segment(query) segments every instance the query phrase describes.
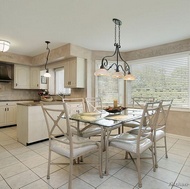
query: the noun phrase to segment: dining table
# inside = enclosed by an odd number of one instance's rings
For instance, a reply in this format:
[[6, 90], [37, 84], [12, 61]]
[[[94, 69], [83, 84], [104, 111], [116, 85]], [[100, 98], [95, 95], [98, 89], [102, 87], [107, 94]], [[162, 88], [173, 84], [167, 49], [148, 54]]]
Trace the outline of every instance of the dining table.
[[[103, 162], [103, 152], [109, 149], [108, 148], [109, 139], [111, 131], [120, 127], [122, 127], [122, 124], [128, 122], [140, 119], [142, 116], [142, 109], [134, 109], [130, 108], [121, 112], [115, 113], [110, 113], [104, 110], [101, 110], [97, 112], [86, 112], [74, 114], [70, 116], [70, 120], [76, 121], [77, 122], [77, 126], [78, 134], [80, 134], [80, 123], [83, 123], [96, 125], [100, 127], [101, 129], [101, 138], [100, 136], [101, 150], [102, 148], [100, 155], [101, 165], [100, 165], [102, 169]], [[103, 175], [108, 175], [107, 169], [107, 165], [108, 157], [105, 157], [106, 161], [105, 169], [104, 172], [101, 170], [103, 173]]]

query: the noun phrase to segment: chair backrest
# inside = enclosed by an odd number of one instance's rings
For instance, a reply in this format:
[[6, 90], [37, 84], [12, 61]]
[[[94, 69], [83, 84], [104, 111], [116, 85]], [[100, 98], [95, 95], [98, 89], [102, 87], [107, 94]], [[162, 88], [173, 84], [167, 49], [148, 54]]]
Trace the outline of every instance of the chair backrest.
[[64, 114], [65, 113], [64, 110], [63, 105], [60, 105], [59, 108], [56, 104], [56, 107], [54, 104], [46, 102], [40, 102], [45, 119], [48, 132], [49, 138], [56, 136], [65, 135], [65, 132], [67, 132], [67, 130], [63, 128], [64, 123], [62, 119], [61, 121], [61, 118]]
[[83, 98], [66, 98], [68, 99], [63, 98], [62, 101], [66, 103], [67, 103], [67, 107], [68, 113], [69, 116], [73, 114], [81, 113], [85, 112], [85, 103]]
[[103, 109], [102, 102], [101, 98], [99, 97], [92, 97], [90, 98], [89, 97], [85, 98], [85, 99], [87, 107], [87, 111], [90, 112], [95, 112]]
[[[73, 143], [74, 141], [69, 117], [69, 113], [68, 111], [69, 107], [66, 105], [70, 105], [67, 103], [63, 102], [62, 107], [62, 108], [57, 109], [57, 108], [49, 103], [41, 102], [41, 106], [44, 114], [48, 130], [49, 136], [49, 142], [51, 147], [51, 144], [52, 140], [56, 140], [57, 142], [56, 146], [57, 145], [64, 144], [68, 145], [68, 149], [71, 151], [66, 155], [69, 155], [72, 160], [73, 156], [73, 148], [74, 150]], [[57, 127], [61, 132], [61, 135], [54, 134], [54, 132]], [[61, 120], [65, 120], [67, 121], [62, 125], [59, 124]], [[59, 136], [63, 136], [65, 137], [60, 139], [62, 140], [59, 140]], [[65, 127], [65, 133], [63, 127]], [[58, 144], [59, 143], [61, 144]]]
[[153, 139], [153, 134], [155, 126], [158, 124], [158, 119], [160, 112], [162, 102], [161, 101], [157, 102], [159, 101], [155, 102], [150, 102], [146, 103], [143, 109], [142, 117], [141, 119], [139, 128], [138, 133], [138, 140], [140, 141], [146, 138], [150, 138]]
[[156, 130], [157, 128], [157, 130], [160, 129], [164, 129], [166, 128], [168, 116], [170, 111], [173, 100], [161, 100], [162, 103], [160, 112], [158, 122]]
[[133, 97], [132, 99], [132, 103], [133, 107], [137, 107], [144, 108], [144, 106], [147, 104], [145, 103], [149, 103], [150, 101], [150, 103], [155, 101], [155, 98], [153, 97]]

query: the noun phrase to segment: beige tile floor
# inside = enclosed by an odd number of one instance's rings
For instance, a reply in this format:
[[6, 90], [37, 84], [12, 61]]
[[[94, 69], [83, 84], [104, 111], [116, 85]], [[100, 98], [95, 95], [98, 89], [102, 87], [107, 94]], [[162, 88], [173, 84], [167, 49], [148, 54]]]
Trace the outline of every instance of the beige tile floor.
[[[59, 166], [55, 165], [51, 167], [51, 173], [49, 181], [46, 179], [47, 165], [48, 143], [47, 141], [27, 146], [25, 146], [17, 142], [16, 126], [14, 127], [0, 128], [0, 189], [53, 189], [51, 188], [60, 189], [67, 189], [68, 173], [68, 166]], [[162, 149], [158, 150], [159, 167], [154, 173], [152, 170], [151, 160], [142, 160], [142, 181], [143, 185], [142, 189], [190, 189], [190, 141], [186, 138], [183, 139], [169, 136], [168, 139], [168, 153], [169, 157], [167, 160], [164, 156], [164, 152]], [[129, 160], [125, 160], [123, 151], [112, 148], [110, 148], [109, 159], [110, 157], [110, 170], [109, 175], [102, 178], [99, 178], [97, 166], [94, 164], [85, 164], [75, 165], [74, 168], [73, 189], [137, 189], [137, 172], [133, 163]], [[85, 158], [85, 163], [97, 162], [98, 158], [98, 154], [91, 154]], [[53, 154], [53, 158], [54, 162], [67, 161], [67, 160], [58, 155]]]

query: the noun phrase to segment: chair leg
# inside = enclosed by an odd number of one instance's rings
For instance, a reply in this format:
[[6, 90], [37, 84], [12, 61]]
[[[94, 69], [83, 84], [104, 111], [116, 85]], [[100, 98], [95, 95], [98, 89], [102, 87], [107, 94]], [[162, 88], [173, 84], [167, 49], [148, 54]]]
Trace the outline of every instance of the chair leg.
[[155, 168], [158, 168], [157, 155], [156, 141], [153, 142], [154, 148], [153, 146], [154, 150], [153, 152], [154, 152], [155, 165]]
[[[155, 161], [157, 161], [157, 160], [154, 147], [155, 146], [154, 142], [153, 145], [151, 147], [151, 153], [152, 157], [153, 169], [154, 173], [156, 171], [156, 167], [157, 162]], [[156, 162], [156, 163], [155, 163], [155, 162]]]
[[165, 157], [168, 158], [167, 149], [167, 145], [166, 136], [164, 136], [165, 149]]
[[138, 179], [138, 185], [140, 189], [142, 186], [141, 173], [141, 168], [140, 161], [140, 157], [138, 154], [137, 159], [137, 165]]
[[102, 165], [103, 160], [102, 153], [102, 149], [100, 144], [99, 149], [99, 172], [100, 178], [103, 178]]
[[49, 149], [48, 162], [47, 176], [47, 179], [51, 178], [50, 177], [50, 170], [51, 156], [51, 150]]
[[130, 158], [128, 156], [129, 154], [126, 150], [125, 155], [125, 159], [126, 159]]
[[70, 165], [68, 166], [70, 166], [69, 170], [70, 168], [69, 173], [69, 178], [68, 189], [72, 189], [72, 179], [73, 165], [73, 160], [74, 159], [70, 158]]

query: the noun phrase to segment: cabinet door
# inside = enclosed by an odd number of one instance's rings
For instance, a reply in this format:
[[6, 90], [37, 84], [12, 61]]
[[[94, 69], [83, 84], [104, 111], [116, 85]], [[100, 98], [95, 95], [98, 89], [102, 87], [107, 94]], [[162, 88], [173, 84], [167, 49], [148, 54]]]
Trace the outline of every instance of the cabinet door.
[[64, 65], [64, 70], [65, 76], [64, 81], [65, 79], [64, 83], [65, 81], [65, 88], [71, 88], [76, 86], [76, 61], [74, 60], [71, 60], [67, 61]]
[[16, 106], [7, 106], [6, 111], [6, 125], [11, 125], [16, 124]]
[[1, 107], [0, 108], [0, 126], [5, 126], [6, 124], [6, 108], [7, 107], [3, 106]]
[[29, 66], [15, 65], [14, 68], [14, 88], [19, 89], [29, 89], [30, 87], [30, 70]]
[[64, 64], [65, 75], [64, 80], [64, 84], [65, 88], [84, 88], [85, 86], [84, 82], [85, 74], [85, 63], [84, 59], [77, 58], [69, 60], [65, 63]]
[[30, 70], [30, 88], [33, 89], [39, 89], [40, 87], [40, 69], [36, 67], [31, 67]]

